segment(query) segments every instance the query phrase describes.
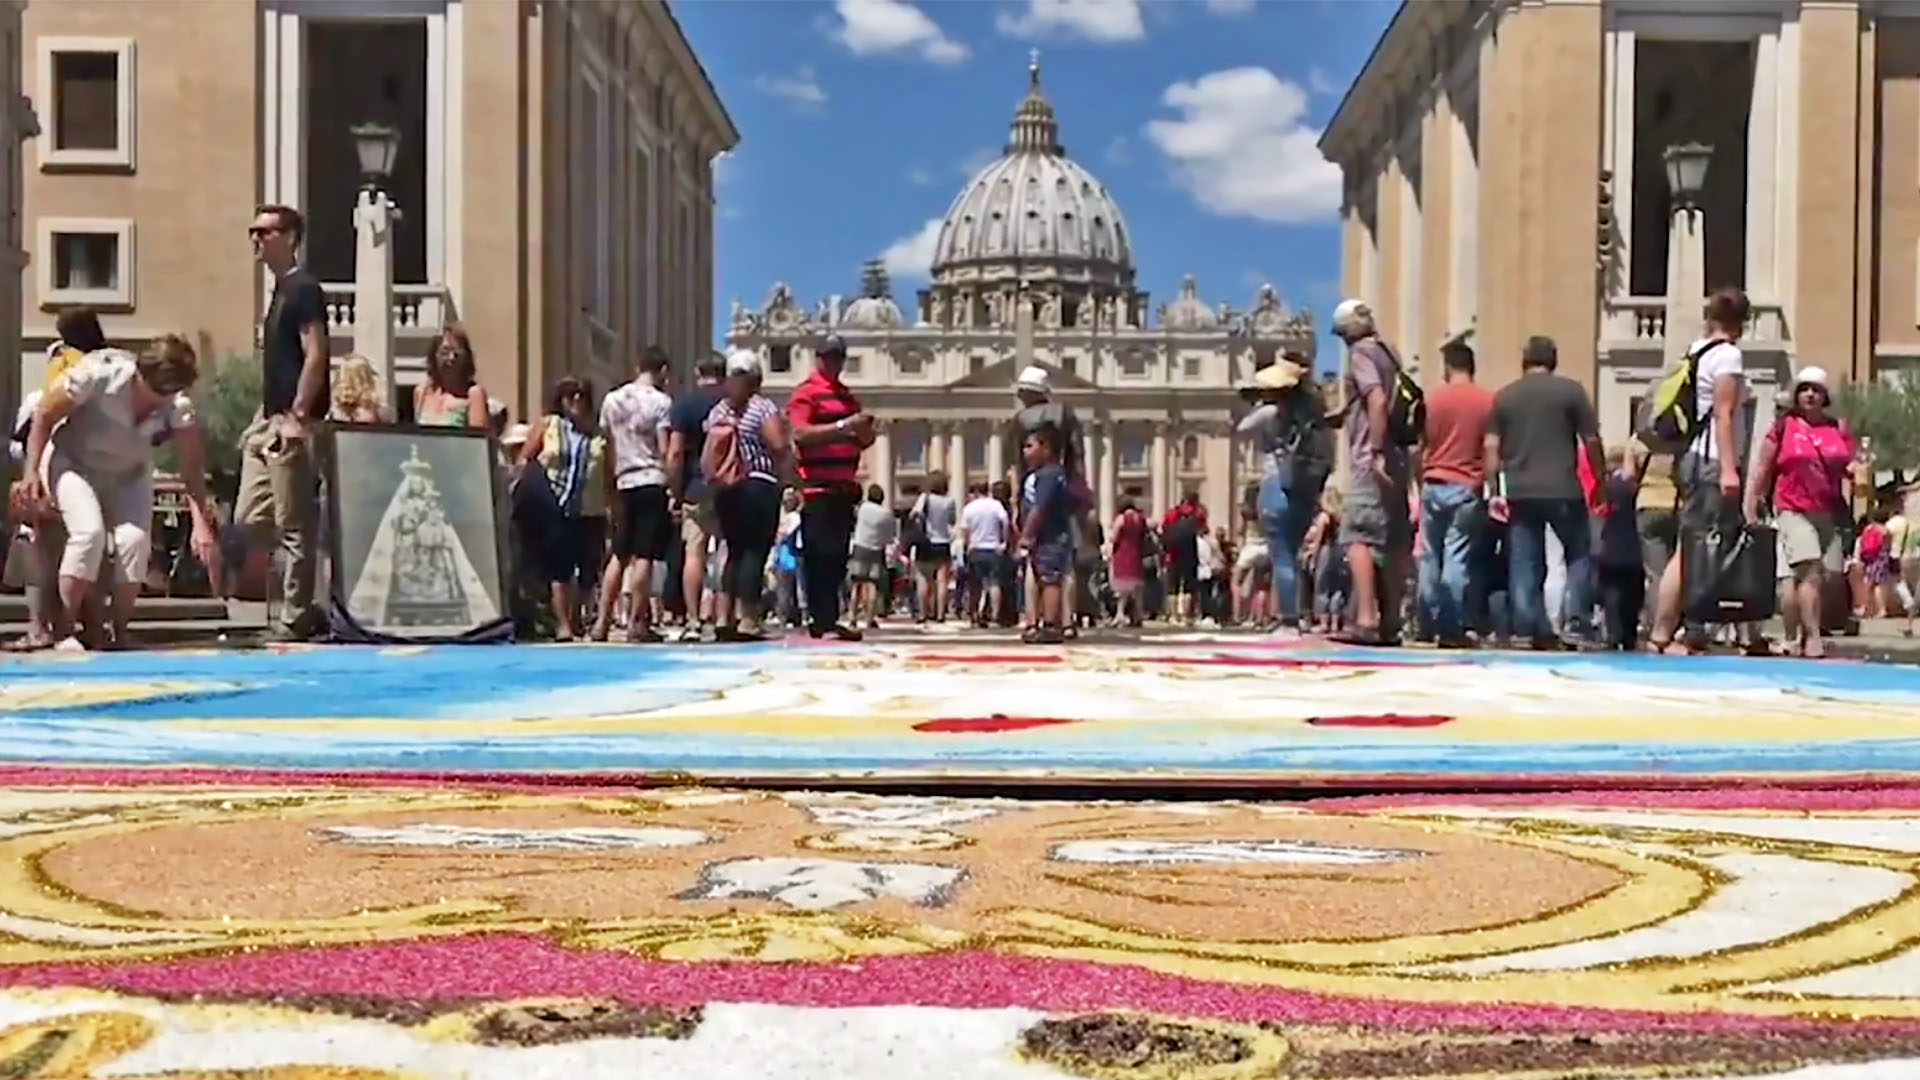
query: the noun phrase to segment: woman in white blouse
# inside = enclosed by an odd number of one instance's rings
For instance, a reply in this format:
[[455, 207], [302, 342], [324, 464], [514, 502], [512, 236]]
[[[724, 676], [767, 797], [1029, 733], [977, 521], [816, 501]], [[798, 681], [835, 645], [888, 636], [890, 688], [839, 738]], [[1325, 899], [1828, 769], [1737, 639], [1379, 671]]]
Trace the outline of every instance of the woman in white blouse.
[[67, 537], [59, 568], [60, 607], [54, 635], [64, 650], [83, 648], [73, 634], [74, 622], [100, 576], [111, 543], [116, 575], [112, 617], [115, 642], [126, 644], [130, 612], [139, 595], [151, 560], [152, 466], [155, 448], [170, 440], [175, 443], [192, 519], [192, 551], [218, 579], [218, 536], [205, 482], [204, 445], [185, 393], [197, 380], [197, 356], [184, 338], [166, 334], [139, 357], [119, 349], [103, 349], [87, 355], [46, 391], [34, 411], [27, 441], [23, 498], [36, 505], [50, 500], [63, 521]]

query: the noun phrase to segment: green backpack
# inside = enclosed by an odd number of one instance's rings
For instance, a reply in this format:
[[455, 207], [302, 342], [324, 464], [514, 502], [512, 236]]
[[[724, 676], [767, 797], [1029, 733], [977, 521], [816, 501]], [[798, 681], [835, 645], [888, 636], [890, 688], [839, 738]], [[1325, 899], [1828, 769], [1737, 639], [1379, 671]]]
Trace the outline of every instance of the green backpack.
[[1710, 340], [1685, 355], [1662, 376], [1644, 407], [1644, 414], [1636, 425], [1638, 440], [1653, 453], [1681, 453], [1691, 445], [1700, 428], [1697, 387], [1700, 360], [1710, 350], [1723, 342]]

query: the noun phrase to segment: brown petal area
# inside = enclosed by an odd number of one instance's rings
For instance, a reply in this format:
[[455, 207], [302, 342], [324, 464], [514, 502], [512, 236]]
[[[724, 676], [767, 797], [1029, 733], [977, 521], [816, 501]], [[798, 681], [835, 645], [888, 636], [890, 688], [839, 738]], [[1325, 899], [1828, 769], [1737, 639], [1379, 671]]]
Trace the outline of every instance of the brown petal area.
[[1179, 1076], [1248, 1060], [1254, 1053], [1251, 1041], [1239, 1033], [1199, 1025], [1117, 1013], [1105, 1013], [1044, 1020], [1022, 1033], [1020, 1051], [1026, 1057], [1047, 1063], [1074, 1074], [1094, 1077], [1162, 1074]]
[[678, 1040], [691, 1037], [704, 1018], [701, 1006], [665, 1006], [606, 999], [551, 999], [485, 1002], [477, 999], [410, 1000], [366, 995], [315, 994], [259, 995], [257, 994], [151, 994], [154, 1000], [194, 1006], [248, 1006], [380, 1021], [403, 1027], [449, 1026], [480, 1045], [545, 1045], [605, 1037], [640, 1037]]
[[1814, 1064], [1832, 1064], [1920, 1056], [1920, 1035], [1889, 1035], [1886, 1031], [1856, 1034], [1844, 1030], [1761, 1034], [1672, 1031], [1577, 1034], [1516, 1034], [1490, 1031], [1372, 1032], [1279, 1026], [1290, 1050], [1284, 1076], [1308, 1080], [1427, 1080], [1559, 1077], [1604, 1078], [1696, 1078], [1786, 1071]]
[[[966, 878], [949, 903], [932, 909], [889, 897], [835, 908], [838, 913], [974, 933], [1000, 911], [1034, 908], [1156, 936], [1207, 941], [1377, 940], [1521, 922], [1597, 895], [1623, 882], [1619, 871], [1540, 848], [1416, 824], [1345, 815], [1263, 814], [1249, 807], [1222, 806], [1203, 816], [1134, 804], [1050, 804], [1002, 807], [994, 817], [940, 826], [972, 841], [961, 849], [913, 853], [810, 850], [803, 841], [847, 828], [820, 824], [782, 798], [758, 795], [738, 804], [656, 809], [636, 800], [632, 814], [569, 797], [470, 809], [400, 808], [376, 803], [319, 815], [184, 822], [73, 841], [44, 855], [39, 867], [56, 886], [118, 909], [180, 919], [308, 920], [446, 901], [492, 902], [505, 909], [502, 917], [610, 923], [640, 919], [791, 910], [776, 900], [682, 898], [708, 863], [759, 856], [828, 858], [875, 863], [928, 863], [961, 868]], [[482, 851], [370, 845], [329, 840], [322, 830], [343, 824], [394, 828], [422, 824], [528, 829], [670, 826], [704, 830], [714, 842], [687, 848], [602, 851]], [[1138, 865], [1075, 864], [1048, 857], [1062, 842], [1106, 839], [1181, 841], [1294, 841], [1415, 851], [1415, 857], [1361, 867], [1257, 863]]]

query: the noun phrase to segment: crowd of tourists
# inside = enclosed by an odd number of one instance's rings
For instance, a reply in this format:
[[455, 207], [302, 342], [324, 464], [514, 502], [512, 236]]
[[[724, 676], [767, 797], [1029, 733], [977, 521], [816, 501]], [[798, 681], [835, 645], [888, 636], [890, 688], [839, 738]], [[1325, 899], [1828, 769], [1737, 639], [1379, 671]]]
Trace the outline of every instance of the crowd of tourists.
[[[1792, 653], [1820, 657], [1828, 629], [1864, 613], [1915, 612], [1920, 530], [1853, 490], [1862, 455], [1818, 366], [1798, 371], [1772, 425], [1755, 440], [1744, 429], [1746, 297], [1728, 289], [1706, 303], [1703, 326], [1634, 440], [1604, 447], [1587, 390], [1559, 373], [1555, 342], [1536, 336], [1524, 344], [1520, 378], [1496, 392], [1478, 385], [1474, 350], [1458, 340], [1441, 348], [1442, 384], [1423, 393], [1360, 299], [1338, 305], [1332, 328], [1345, 347], [1337, 395], [1325, 394], [1305, 357], [1287, 353], [1261, 366], [1240, 389], [1249, 409], [1237, 425], [1260, 468], [1227, 522], [1213, 522], [1193, 491], [1155, 518], [1124, 496], [1109, 521], [1095, 515], [1079, 418], [1036, 365], [1019, 373], [1008, 408], [1022, 448], [1017, 468], [955, 490], [938, 473], [902, 507], [860, 476], [877, 424], [842, 377], [848, 350], [837, 336], [820, 343], [813, 371], [780, 403], [763, 393], [761, 359], [749, 349], [705, 357], [679, 387], [672, 358], [655, 346], [640, 353], [629, 380], [603, 393], [577, 375], [556, 381], [540, 418], [516, 425], [478, 382], [472, 343], [457, 324], [440, 332], [412, 398], [412, 423], [490, 429], [504, 452], [517, 621], [524, 632], [564, 639], [760, 641], [779, 627], [848, 642], [889, 619], [1019, 628], [1028, 642], [1062, 642], [1095, 625], [1167, 622], [1332, 635], [1347, 642], [1701, 651], [1719, 634], [1753, 650], [1773, 649], [1757, 626], [1779, 601]], [[261, 409], [241, 438], [241, 477], [229, 528], [213, 508], [192, 396], [199, 361], [185, 337], [164, 335], [138, 355], [111, 347], [90, 311], [61, 313], [44, 388], [24, 402], [12, 439], [22, 478], [12, 488], [8, 581], [27, 587], [35, 628], [13, 648], [122, 646], [150, 561], [154, 454], [171, 446], [187, 497], [191, 552], [216, 579], [235, 551], [276, 549], [281, 575], [275, 637], [309, 641], [329, 629], [316, 589], [322, 519], [313, 439], [317, 426], [396, 420], [366, 359], [330, 357], [322, 287], [297, 261], [305, 221], [290, 207], [263, 206], [248, 232], [275, 284], [263, 327]], [[1727, 583], [1726, 565], [1683, 573], [1695, 544], [1706, 568], [1734, 537], [1771, 546], [1766, 582]]]

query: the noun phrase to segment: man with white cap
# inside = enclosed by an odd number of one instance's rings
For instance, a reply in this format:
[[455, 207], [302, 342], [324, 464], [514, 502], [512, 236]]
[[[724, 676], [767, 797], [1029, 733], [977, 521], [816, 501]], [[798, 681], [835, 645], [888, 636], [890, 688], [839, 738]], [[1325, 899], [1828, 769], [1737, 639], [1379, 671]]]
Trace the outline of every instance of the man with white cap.
[[1332, 332], [1348, 346], [1343, 373], [1343, 430], [1349, 453], [1350, 474], [1339, 531], [1353, 580], [1354, 641], [1367, 644], [1390, 643], [1397, 638], [1401, 588], [1406, 580], [1413, 539], [1408, 496], [1409, 460], [1406, 448], [1396, 444], [1390, 433], [1389, 402], [1401, 368], [1396, 355], [1379, 337], [1371, 309], [1360, 299], [1348, 298], [1335, 307]]
[[[1048, 370], [1038, 365], [1028, 365], [1017, 375], [1015, 392], [1021, 406], [1015, 417], [1023, 446], [1026, 437], [1048, 425], [1058, 430], [1062, 439], [1061, 464], [1069, 479], [1070, 489], [1083, 504], [1072, 522], [1073, 549], [1076, 554], [1075, 565], [1086, 550], [1091, 533], [1084, 520], [1087, 487], [1083, 467], [1084, 449], [1082, 428], [1075, 412], [1069, 405], [1055, 400]], [[1029, 572], [1026, 578], [1024, 618], [1030, 627], [1038, 619], [1039, 581]], [[1070, 569], [1063, 584], [1063, 609], [1068, 612], [1077, 611], [1077, 577]], [[1021, 491], [1026, 481], [1024, 462], [1021, 469]], [[1067, 634], [1074, 635], [1070, 619]]]

